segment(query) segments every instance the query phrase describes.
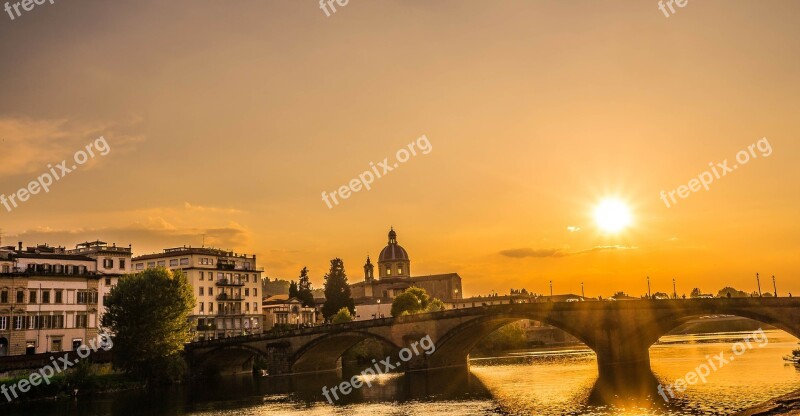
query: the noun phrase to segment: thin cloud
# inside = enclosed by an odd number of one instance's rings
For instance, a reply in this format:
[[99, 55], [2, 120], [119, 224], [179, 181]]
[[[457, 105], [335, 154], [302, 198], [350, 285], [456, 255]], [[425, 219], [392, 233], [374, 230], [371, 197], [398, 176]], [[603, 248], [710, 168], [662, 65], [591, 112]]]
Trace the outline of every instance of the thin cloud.
[[549, 249], [543, 249], [523, 248], [504, 250], [499, 253], [504, 256], [514, 258], [556, 258], [572, 256], [596, 252], [606, 251], [629, 250], [633, 250], [639, 248], [632, 246], [611, 245], [607, 246], [598, 246], [583, 250], [570, 252], [555, 248]]

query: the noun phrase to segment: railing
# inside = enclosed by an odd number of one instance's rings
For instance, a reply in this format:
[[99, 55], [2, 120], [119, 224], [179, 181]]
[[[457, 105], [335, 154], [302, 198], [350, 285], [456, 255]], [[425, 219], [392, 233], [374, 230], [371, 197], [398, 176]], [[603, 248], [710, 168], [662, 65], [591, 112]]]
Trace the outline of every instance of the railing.
[[220, 279], [216, 281], [216, 285], [219, 286], [243, 286], [246, 284], [239, 280]]
[[241, 295], [240, 294], [236, 295], [230, 295], [226, 293], [221, 293], [216, 296], [217, 301], [243, 301], [243, 299]]

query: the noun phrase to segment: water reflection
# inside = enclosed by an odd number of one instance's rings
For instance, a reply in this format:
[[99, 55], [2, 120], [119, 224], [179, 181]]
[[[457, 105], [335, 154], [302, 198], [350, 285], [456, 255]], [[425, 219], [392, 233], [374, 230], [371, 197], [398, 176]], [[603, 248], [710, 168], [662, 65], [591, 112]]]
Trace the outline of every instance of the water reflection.
[[770, 344], [747, 352], [730, 365], [709, 376], [708, 383], [694, 385], [669, 402], [665, 402], [657, 393], [659, 383], [670, 384], [705, 361], [707, 355], [730, 349], [732, 340], [740, 339], [740, 335], [684, 336], [650, 348], [653, 372], [599, 376], [594, 354], [588, 349], [561, 350], [557, 353], [533, 352], [473, 361], [471, 369], [461, 368], [380, 376], [370, 380], [373, 386], [355, 390], [331, 406], [322, 395], [322, 386], [332, 387], [361, 370], [290, 377], [230, 377], [206, 380], [165, 390], [124, 392], [75, 401], [42, 402], [0, 411], [4, 415], [93, 415], [196, 415], [209, 416], [287, 414], [298, 415], [343, 415], [352, 416], [382, 414], [398, 415], [435, 414], [480, 415], [687, 415], [728, 414], [800, 388], [800, 373], [794, 366], [785, 366], [781, 357], [796, 347], [797, 340], [782, 332], [768, 332]]

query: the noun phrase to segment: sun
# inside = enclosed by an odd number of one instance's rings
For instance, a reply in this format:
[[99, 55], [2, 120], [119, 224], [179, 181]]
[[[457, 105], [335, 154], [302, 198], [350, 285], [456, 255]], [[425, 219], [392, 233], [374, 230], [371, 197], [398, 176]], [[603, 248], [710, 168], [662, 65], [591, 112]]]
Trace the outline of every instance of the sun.
[[616, 199], [605, 199], [597, 206], [594, 212], [595, 220], [599, 228], [608, 233], [616, 233], [621, 231], [631, 224], [632, 218], [628, 206], [624, 203]]

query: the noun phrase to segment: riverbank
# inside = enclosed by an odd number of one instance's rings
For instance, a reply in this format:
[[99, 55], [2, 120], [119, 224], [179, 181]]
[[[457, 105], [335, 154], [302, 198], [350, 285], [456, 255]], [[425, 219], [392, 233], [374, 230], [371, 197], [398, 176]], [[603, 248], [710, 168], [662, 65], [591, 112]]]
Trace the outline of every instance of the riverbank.
[[10, 390], [10, 386], [19, 386], [21, 381], [29, 380], [29, 376], [19, 376], [0, 380], [0, 385], [8, 387], [4, 394], [9, 396], [0, 396], [0, 408], [38, 401], [49, 401], [77, 397], [89, 397], [95, 395], [113, 393], [144, 388], [143, 384], [123, 374], [114, 372], [108, 372], [102, 374], [88, 373], [81, 373], [60, 374], [50, 378], [48, 383], [42, 383], [36, 386], [32, 386], [28, 382], [28, 390], [24, 393]]
[[769, 401], [755, 407], [739, 413], [734, 416], [768, 416], [777, 415], [800, 416], [800, 390]]

